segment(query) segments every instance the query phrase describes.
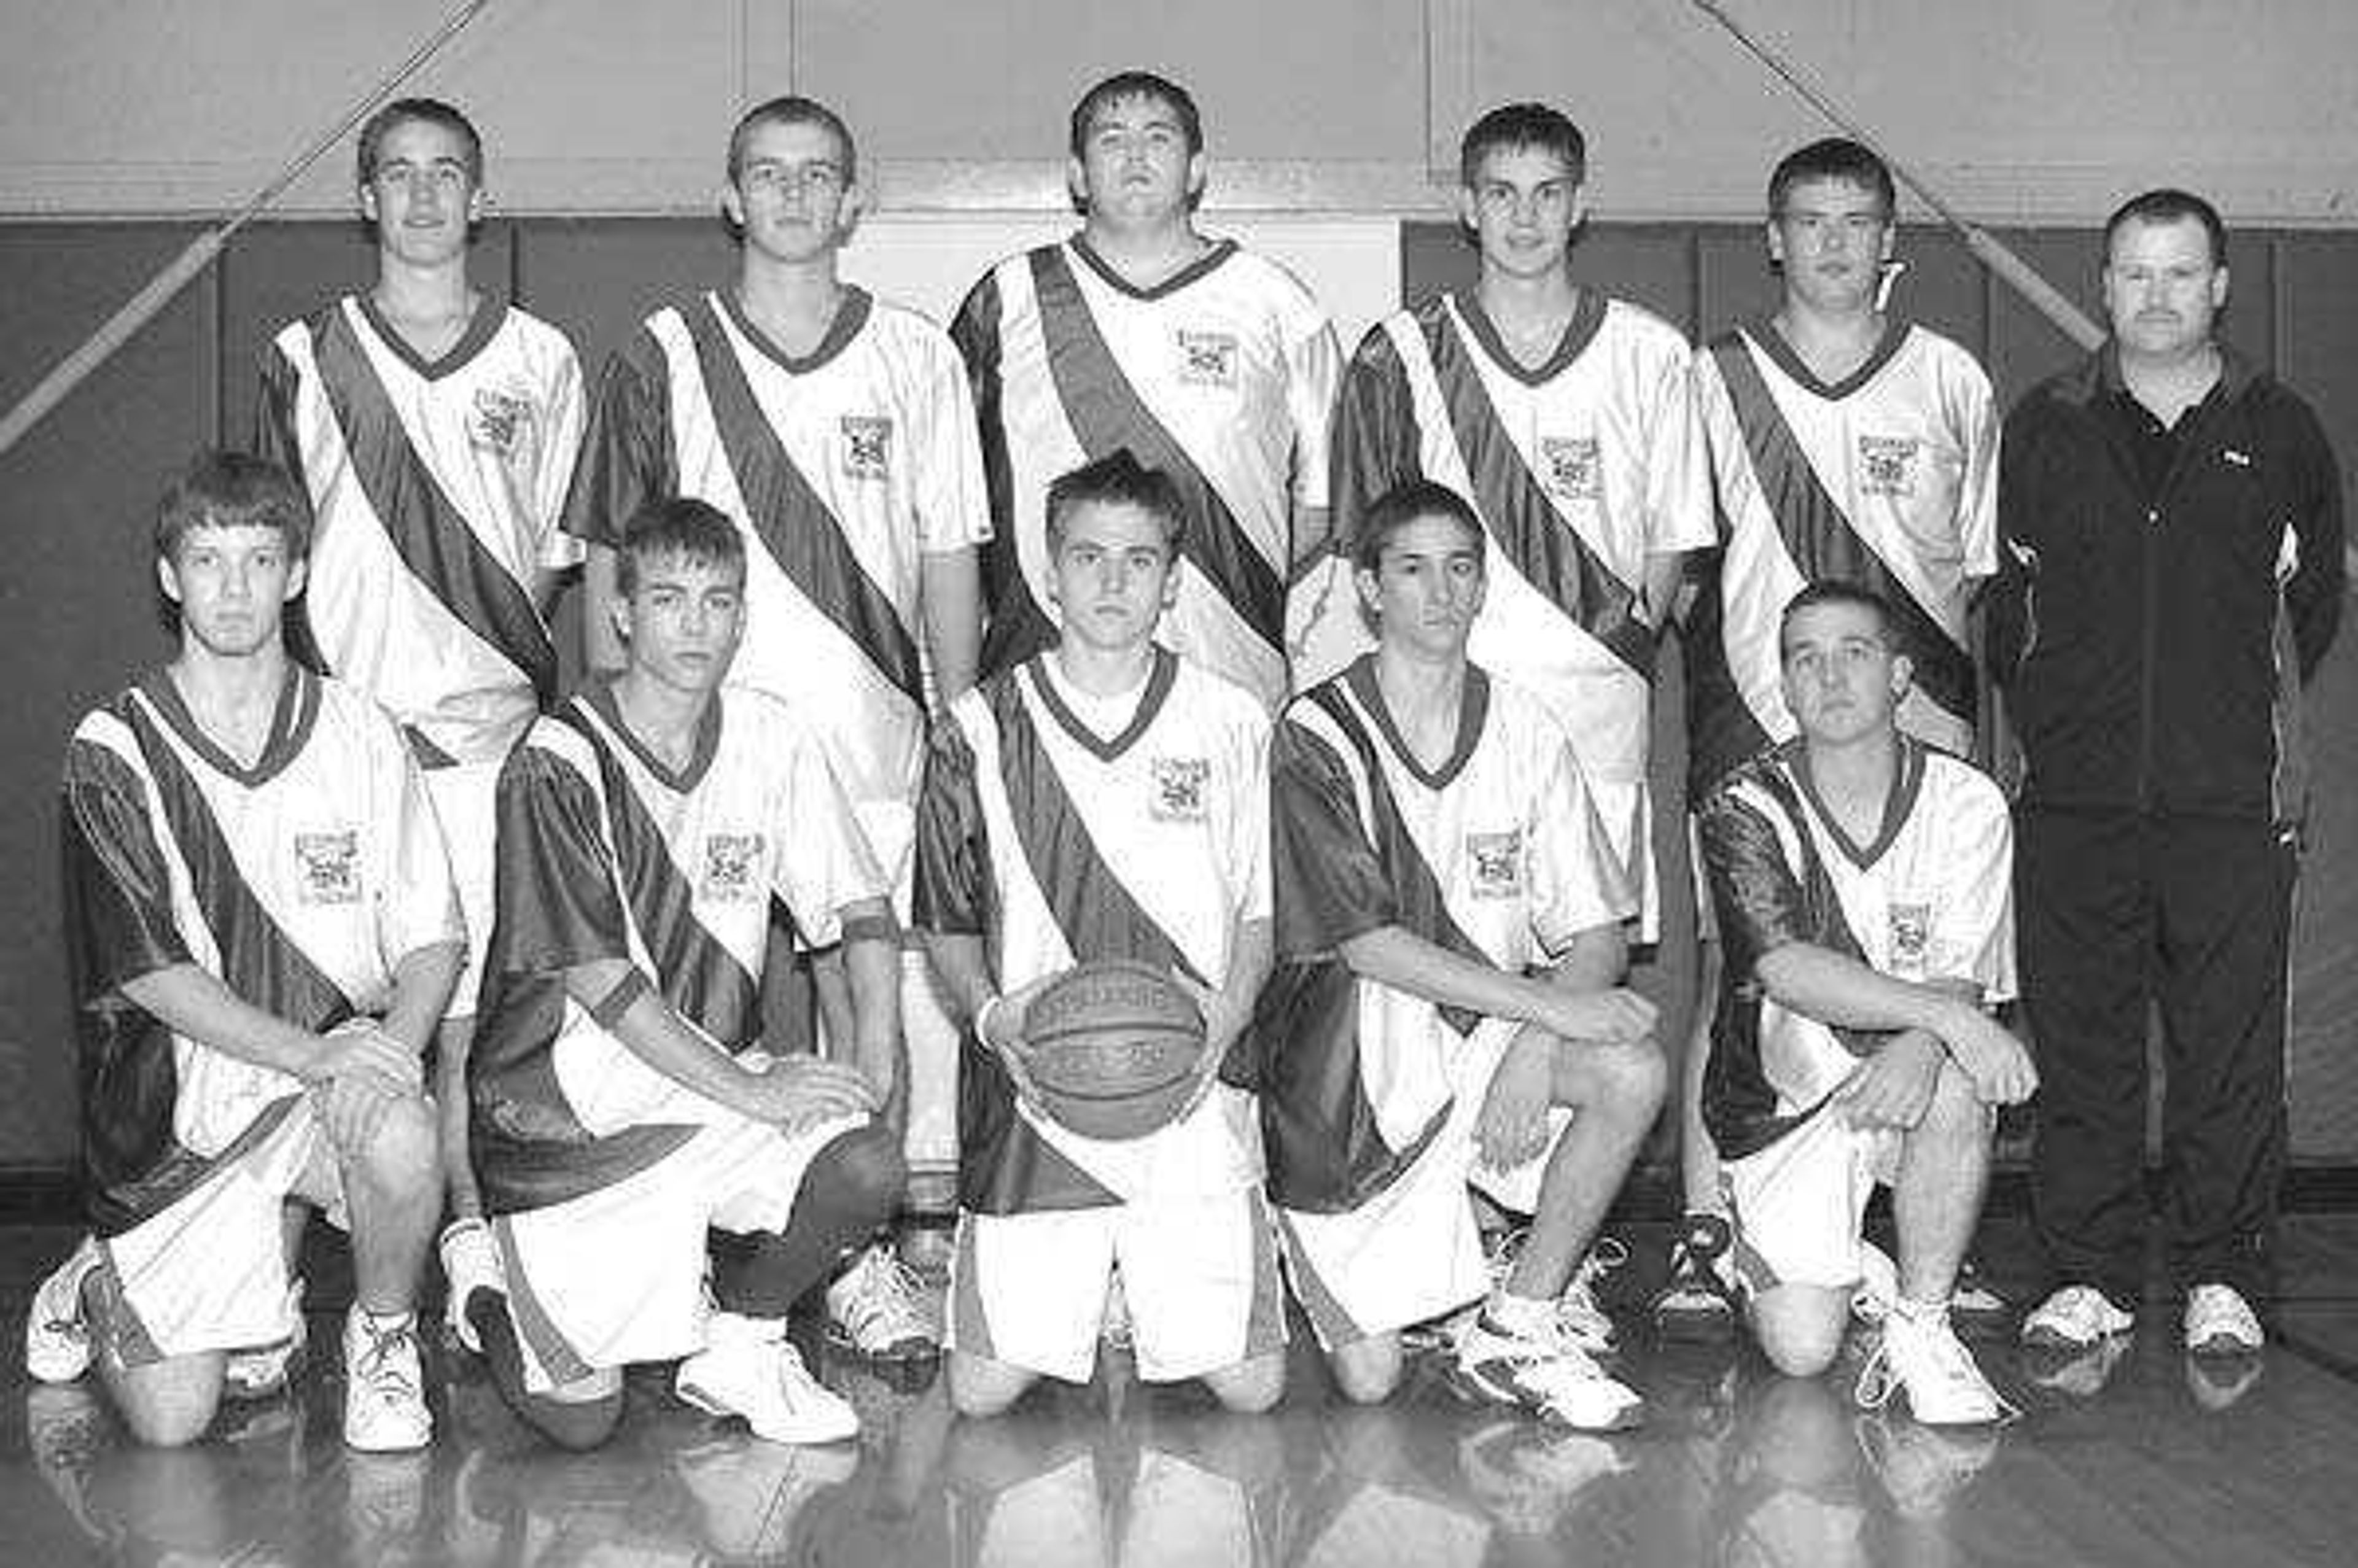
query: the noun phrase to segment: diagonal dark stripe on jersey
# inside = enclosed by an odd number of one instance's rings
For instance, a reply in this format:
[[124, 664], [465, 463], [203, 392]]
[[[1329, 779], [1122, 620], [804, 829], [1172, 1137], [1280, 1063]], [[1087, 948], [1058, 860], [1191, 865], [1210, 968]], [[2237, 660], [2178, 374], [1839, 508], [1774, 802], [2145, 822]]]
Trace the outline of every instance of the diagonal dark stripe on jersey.
[[[1758, 1033], [1761, 1004], [1757, 994], [1717, 1008], [1703, 1098], [1707, 1123], [1724, 1157], [1739, 1158], [1760, 1151], [1808, 1120], [1820, 1108], [1814, 1105], [1786, 1116], [1776, 1115], [1777, 1094], [1763, 1068]], [[1801, 857], [1797, 877], [1809, 917], [1809, 942], [1866, 966], [1866, 955], [1844, 914], [1838, 892], [1810, 833], [1807, 808], [1786, 772], [1765, 757], [1748, 774], [1774, 801]], [[1748, 974], [1762, 955], [1741, 951], [1740, 923], [1723, 914], [1721, 926], [1729, 976]], [[1854, 1056], [1871, 1055], [1884, 1032], [1833, 1025], [1834, 1034]], [[1758, 992], [1758, 978], [1739, 982]], [[1780, 755], [1798, 743], [1787, 742]]]
[[841, 532], [840, 524], [795, 464], [762, 410], [709, 299], [682, 312], [690, 332], [721, 443], [755, 531], [772, 557], [806, 599], [838, 626], [887, 681], [923, 706], [918, 649], [887, 595], [871, 579]]
[[353, 1015], [354, 1004], [280, 928], [246, 881], [222, 830], [194, 777], [141, 703], [126, 696], [114, 710], [132, 730], [156, 785], [164, 816], [189, 873], [196, 903], [219, 953], [220, 979], [240, 999], [300, 1028], [319, 1033]]
[[459, 620], [529, 678], [544, 707], [555, 699], [558, 667], [553, 644], [527, 590], [490, 554], [412, 446], [389, 397], [341, 308], [331, 308], [311, 324], [315, 360], [357, 480], [405, 566]]
[[1650, 680], [1654, 661], [1654, 634], [1639, 617], [1636, 593], [1595, 557], [1575, 529], [1561, 518], [1503, 426], [1456, 330], [1438, 310], [1422, 324], [1426, 343], [1453, 430], [1485, 518], [1510, 562], [1523, 577], [1633, 671]]
[[568, 709], [557, 717], [585, 737], [597, 759], [613, 833], [616, 860], [631, 914], [657, 972], [656, 980], [667, 1003], [733, 1054], [756, 1044], [760, 1032], [759, 985], [735, 956], [698, 922], [688, 876], [673, 858], [671, 848], [643, 804], [624, 766], [593, 726]]
[[[1695, 599], [1682, 631], [1686, 707], [1689, 719], [1688, 799], [1701, 802], [1729, 772], [1769, 745], [1772, 740], [1746, 698], [1728, 663], [1721, 575], [1725, 568], [1719, 553], [1714, 551], [1694, 568]], [[1725, 538], [1727, 530], [1723, 516], [1719, 537]]]
[[1001, 371], [1001, 298], [995, 272], [986, 275], [968, 296], [950, 330], [967, 367], [976, 415], [993, 534], [981, 548], [980, 560], [987, 623], [979, 665], [986, 676], [1012, 669], [1055, 642], [1055, 631], [1033, 598], [1021, 564], [1012, 496], [1013, 480], [1004, 415], [1004, 377]]
[[[1401, 926], [1411, 933], [1488, 968], [1497, 967], [1489, 956], [1457, 926], [1448, 909], [1442, 885], [1411, 833], [1392, 795], [1378, 753], [1378, 744], [1343, 696], [1340, 682], [1327, 682], [1314, 689], [1307, 697], [1328, 714], [1357, 752], [1368, 783], [1368, 796], [1373, 821], [1368, 824], [1378, 856], [1389, 874], [1398, 903]], [[1445, 1004], [1439, 1009], [1442, 1018], [1461, 1035], [1469, 1034], [1480, 1021], [1480, 1014]]]
[[1120, 876], [1100, 852], [1057, 773], [1020, 691], [1024, 678], [1042, 678], [1036, 665], [993, 679], [987, 694], [999, 734], [1001, 778], [1023, 856], [1076, 961], [1131, 959], [1177, 969], [1199, 981], [1203, 979], [1176, 943], [1135, 901]]
[[1262, 558], [1240, 529], [1224, 499], [1136, 393], [1100, 333], [1061, 247], [1036, 249], [1030, 257], [1052, 377], [1066, 416], [1090, 460], [1127, 447], [1142, 464], [1166, 471], [1181, 490], [1187, 514], [1181, 551], [1271, 648], [1283, 654], [1284, 588], [1278, 571]]
[[1866, 542], [1852, 528], [1850, 520], [1824, 486], [1782, 416], [1740, 333], [1730, 331], [1714, 341], [1710, 350], [1720, 369], [1760, 488], [1790, 556], [1806, 581], [1841, 579], [1873, 590], [1888, 604], [1914, 669], [1914, 684], [1944, 710], [1970, 723], [1976, 712], [1975, 682], [1970, 658], [1939, 626]]

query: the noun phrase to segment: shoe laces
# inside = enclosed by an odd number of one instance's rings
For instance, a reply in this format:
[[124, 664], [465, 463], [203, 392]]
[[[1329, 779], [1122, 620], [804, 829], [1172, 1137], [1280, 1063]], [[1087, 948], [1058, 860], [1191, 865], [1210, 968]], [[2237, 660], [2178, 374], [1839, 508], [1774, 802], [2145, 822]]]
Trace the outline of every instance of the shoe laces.
[[923, 1327], [924, 1315], [919, 1305], [925, 1291], [924, 1281], [914, 1270], [886, 1247], [871, 1248], [855, 1266], [851, 1288], [846, 1294], [847, 1315], [856, 1314], [863, 1325], [881, 1320], [912, 1327]]
[[387, 1400], [418, 1396], [415, 1323], [406, 1319], [384, 1326], [364, 1313], [354, 1317], [362, 1340], [351, 1369], [351, 1377], [377, 1398]]
[[[1863, 1410], [1884, 1410], [1894, 1391], [1912, 1375], [1931, 1380], [1945, 1391], [1988, 1397], [1995, 1403], [1998, 1420], [2009, 1420], [2018, 1411], [1990, 1386], [1944, 1314], [1931, 1321], [1907, 1322], [1895, 1311], [1861, 1370], [1855, 1390], [1855, 1400]], [[1895, 1342], [1904, 1347], [1895, 1352]]]

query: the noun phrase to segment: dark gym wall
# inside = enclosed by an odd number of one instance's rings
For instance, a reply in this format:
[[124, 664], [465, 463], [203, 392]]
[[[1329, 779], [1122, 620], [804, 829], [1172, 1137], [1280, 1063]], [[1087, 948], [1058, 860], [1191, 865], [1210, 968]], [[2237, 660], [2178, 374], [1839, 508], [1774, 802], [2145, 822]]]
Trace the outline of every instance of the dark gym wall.
[[[0, 524], [11, 546], [0, 569], [0, 612], [11, 700], [0, 705], [0, 864], [11, 871], [0, 892], [0, 1167], [61, 1167], [75, 1152], [73, 1076], [58, 910], [55, 781], [59, 749], [77, 715], [164, 654], [146, 542], [153, 502], [172, 469], [202, 441], [247, 436], [255, 354], [274, 326], [367, 276], [370, 256], [354, 224], [316, 222], [257, 226], [0, 464]], [[2358, 629], [2343, 639], [2313, 695], [2321, 784], [2302, 914], [2293, 1055], [2295, 1152], [2310, 1161], [2358, 1161]], [[653, 300], [726, 275], [729, 245], [709, 220], [535, 220], [491, 226], [479, 254], [479, 278], [517, 296], [575, 333], [590, 373]], [[2358, 453], [2358, 235], [2288, 231], [2242, 234], [2234, 246], [2231, 333], [2315, 400], [2348, 465]], [[0, 223], [0, 406], [13, 401], [194, 235], [179, 224]], [[1598, 285], [1648, 303], [1693, 333], [1760, 308], [1772, 296], [1756, 230], [1746, 225], [1595, 225], [1578, 253], [1581, 271]], [[1939, 232], [1910, 232], [1897, 306], [1980, 351], [2006, 397], [2071, 356], [2063, 341]], [[1401, 276], [1410, 297], [1471, 276], [1471, 258], [1450, 226], [1412, 222], [1401, 229]], [[2014, 240], [2047, 275], [2092, 304], [2093, 234], [2043, 230]], [[1674, 721], [1661, 727], [1658, 752], [1672, 779], [1680, 745]]]

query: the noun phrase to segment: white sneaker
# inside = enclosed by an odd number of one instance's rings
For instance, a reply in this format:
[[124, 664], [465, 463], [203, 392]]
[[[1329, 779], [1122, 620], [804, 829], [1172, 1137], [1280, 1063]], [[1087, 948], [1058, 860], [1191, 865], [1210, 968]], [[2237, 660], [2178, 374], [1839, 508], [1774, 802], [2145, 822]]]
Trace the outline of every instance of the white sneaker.
[[423, 1393], [423, 1380], [414, 1313], [391, 1319], [377, 1318], [356, 1304], [347, 1314], [343, 1336], [346, 1384], [343, 1435], [346, 1445], [368, 1453], [399, 1452], [424, 1447], [431, 1438], [432, 1423]]
[[1924, 1313], [1896, 1307], [1886, 1317], [1879, 1342], [1861, 1372], [1854, 1393], [1859, 1406], [1881, 1410], [1895, 1391], [1904, 1393], [1915, 1420], [1928, 1425], [1973, 1425], [2009, 1420], [2018, 1412], [1995, 1391], [1949, 1324], [1945, 1312]]
[[1572, 1342], [1591, 1355], [1607, 1355], [1616, 1348], [1616, 1326], [1594, 1296], [1595, 1283], [1625, 1265], [1629, 1254], [1621, 1241], [1609, 1237], [1598, 1237], [1582, 1260], [1556, 1303], [1557, 1321]]
[[1897, 1267], [1891, 1257], [1873, 1243], [1862, 1240], [1859, 1244], [1858, 1256], [1861, 1277], [1852, 1297], [1851, 1313], [1860, 1322], [1870, 1326], [1882, 1325], [1898, 1296]]
[[1586, 1352], [1569, 1342], [1546, 1303], [1516, 1303], [1526, 1311], [1524, 1322], [1498, 1310], [1502, 1297], [1495, 1294], [1458, 1338], [1454, 1363], [1458, 1386], [1479, 1399], [1526, 1409], [1580, 1431], [1617, 1431], [1638, 1425], [1643, 1418], [1643, 1400], [1635, 1391], [1607, 1375]]
[[930, 1288], [884, 1241], [868, 1248], [826, 1289], [827, 1334], [831, 1343], [868, 1357], [893, 1361], [926, 1359], [939, 1354], [938, 1317]]
[[92, 1357], [91, 1331], [82, 1305], [82, 1290], [88, 1276], [104, 1261], [94, 1238], [85, 1235], [70, 1256], [38, 1283], [28, 1308], [25, 1330], [26, 1367], [33, 1379], [46, 1384], [70, 1383], [83, 1376]]
[[438, 1254], [448, 1287], [445, 1302], [445, 1345], [454, 1341], [474, 1354], [482, 1354], [479, 1333], [466, 1314], [468, 1306], [476, 1292], [487, 1290], [504, 1298], [507, 1292], [503, 1263], [488, 1226], [478, 1217], [460, 1217], [445, 1226], [438, 1239]]
[[853, 1407], [814, 1379], [787, 1336], [784, 1319], [757, 1319], [716, 1311], [708, 1320], [707, 1348], [681, 1363], [675, 1378], [675, 1390], [683, 1400], [712, 1414], [742, 1416], [756, 1435], [771, 1442], [810, 1445], [855, 1438], [860, 1427]]
[[265, 1345], [233, 1350], [226, 1357], [223, 1377], [223, 1394], [232, 1400], [258, 1400], [275, 1397], [286, 1388], [308, 1344], [308, 1326], [303, 1308], [305, 1284], [299, 1278], [289, 1281], [285, 1299], [286, 1330], [280, 1337]]
[[2056, 1290], [2024, 1319], [2019, 1336], [2025, 1344], [2056, 1349], [2082, 1349], [2107, 1337], [2130, 1332], [2136, 1324], [2133, 1315], [2115, 1305], [2104, 1292], [2090, 1285], [2073, 1283]]
[[2218, 1282], [2198, 1284], [2189, 1292], [2182, 1317], [2185, 1349], [2197, 1356], [2239, 1356], [2255, 1354], [2265, 1347], [2266, 1336], [2259, 1320], [2244, 1296], [2232, 1286]]

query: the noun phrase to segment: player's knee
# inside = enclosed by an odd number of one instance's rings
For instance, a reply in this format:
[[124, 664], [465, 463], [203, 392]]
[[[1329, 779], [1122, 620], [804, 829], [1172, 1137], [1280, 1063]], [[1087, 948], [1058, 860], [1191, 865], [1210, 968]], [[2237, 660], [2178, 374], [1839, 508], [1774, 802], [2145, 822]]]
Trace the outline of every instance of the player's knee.
[[1931, 1097], [1920, 1126], [1945, 1135], [1971, 1138], [1986, 1135], [1991, 1122], [1969, 1076], [1952, 1060], [1944, 1059], [1939, 1069]]
[[1840, 1356], [1847, 1314], [1822, 1308], [1817, 1300], [1795, 1301], [1788, 1292], [1773, 1290], [1761, 1292], [1752, 1303], [1752, 1322], [1755, 1336], [1766, 1358], [1781, 1373], [1789, 1377], [1813, 1378], [1824, 1372]]
[[1329, 1365], [1339, 1391], [1354, 1404], [1377, 1404], [1389, 1398], [1400, 1383], [1404, 1363], [1397, 1335], [1375, 1336], [1336, 1347], [1329, 1355]]
[[408, 1097], [393, 1102], [355, 1160], [359, 1172], [377, 1191], [394, 1196], [434, 1195], [439, 1189], [439, 1135], [431, 1103], [421, 1097]]
[[1226, 1409], [1238, 1413], [1260, 1414], [1273, 1409], [1282, 1397], [1285, 1382], [1285, 1357], [1282, 1350], [1260, 1355], [1207, 1375], [1205, 1380], [1209, 1390]]
[[600, 1397], [569, 1402], [544, 1399], [532, 1401], [531, 1409], [519, 1412], [550, 1444], [570, 1453], [585, 1453], [605, 1445], [619, 1426], [625, 1407], [622, 1392], [617, 1387]]
[[828, 1166], [828, 1182], [847, 1216], [870, 1224], [883, 1224], [897, 1213], [906, 1188], [907, 1170], [900, 1141], [891, 1129], [881, 1123], [872, 1123], [831, 1141], [818, 1158]]
[[222, 1396], [221, 1357], [178, 1358], [174, 1362], [138, 1369], [130, 1376], [108, 1380], [119, 1415], [135, 1440], [145, 1446], [176, 1448], [198, 1442], [211, 1424]]
[[965, 1352], [952, 1350], [946, 1370], [950, 1404], [957, 1414], [973, 1419], [1000, 1415], [1018, 1400], [1034, 1380], [1033, 1375], [1001, 1362]]
[[1659, 1112], [1667, 1093], [1668, 1069], [1666, 1058], [1658, 1043], [1650, 1037], [1631, 1044], [1579, 1047], [1578, 1091], [1575, 1103], [1650, 1121]]

